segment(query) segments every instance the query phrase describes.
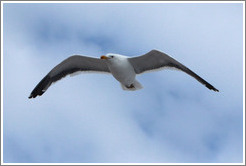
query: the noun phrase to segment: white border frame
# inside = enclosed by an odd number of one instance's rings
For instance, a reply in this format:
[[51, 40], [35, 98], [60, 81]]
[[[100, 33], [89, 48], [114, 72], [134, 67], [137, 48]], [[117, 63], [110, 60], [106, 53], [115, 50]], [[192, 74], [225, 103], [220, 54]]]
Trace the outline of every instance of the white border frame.
[[[1, 1], [1, 165], [241, 165], [245, 165], [245, 1]], [[3, 160], [3, 4], [6, 3], [58, 3], [242, 3], [243, 5], [243, 162], [241, 163], [4, 163]]]

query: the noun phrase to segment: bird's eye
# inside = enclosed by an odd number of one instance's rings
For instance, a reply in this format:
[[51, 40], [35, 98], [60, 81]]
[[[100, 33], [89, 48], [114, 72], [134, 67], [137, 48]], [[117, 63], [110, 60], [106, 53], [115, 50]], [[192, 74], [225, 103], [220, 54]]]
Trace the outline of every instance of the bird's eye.
[[114, 58], [114, 56], [110, 56], [108, 57]]

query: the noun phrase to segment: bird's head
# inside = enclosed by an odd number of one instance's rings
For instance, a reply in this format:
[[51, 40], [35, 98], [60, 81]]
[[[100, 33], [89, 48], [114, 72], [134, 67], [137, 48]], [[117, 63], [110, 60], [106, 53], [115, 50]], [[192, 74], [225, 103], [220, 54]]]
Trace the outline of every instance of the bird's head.
[[124, 59], [128, 58], [122, 55], [109, 53], [110, 54], [103, 55], [100, 57], [101, 59], [109, 61], [117, 61], [123, 59]]
[[107, 55], [103, 55], [99, 58], [106, 60], [108, 60], [114, 58], [114, 55], [109, 54], [111, 55], [109, 55], [108, 53]]

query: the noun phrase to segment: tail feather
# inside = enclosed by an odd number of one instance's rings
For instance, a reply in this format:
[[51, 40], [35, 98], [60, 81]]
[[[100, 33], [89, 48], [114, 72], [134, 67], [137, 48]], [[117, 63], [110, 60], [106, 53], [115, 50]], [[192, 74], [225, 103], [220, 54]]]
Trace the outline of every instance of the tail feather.
[[141, 84], [137, 81], [135, 79], [134, 83], [129, 86], [128, 86], [121, 84], [123, 90], [132, 91], [138, 90], [143, 88]]

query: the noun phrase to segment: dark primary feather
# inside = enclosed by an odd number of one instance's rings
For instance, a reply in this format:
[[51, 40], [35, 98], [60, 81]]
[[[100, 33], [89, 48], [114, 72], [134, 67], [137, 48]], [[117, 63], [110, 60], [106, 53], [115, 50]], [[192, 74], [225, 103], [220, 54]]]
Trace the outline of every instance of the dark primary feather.
[[38, 84], [31, 93], [29, 97], [30, 98], [34, 98], [37, 96], [41, 96], [48, 88], [53, 82], [55, 82], [68, 75], [79, 71], [83, 71], [102, 72], [110, 72], [106, 64], [103, 60], [90, 57], [81, 56], [77, 55], [75, 55], [66, 59], [52, 69]]
[[30, 98], [34, 98], [38, 95], [41, 96], [45, 91], [47, 86], [47, 88], [48, 88], [52, 82], [49, 76], [47, 74], [38, 84], [31, 93], [29, 97]]
[[140, 74], [150, 70], [158, 69], [166, 67], [173, 67], [177, 69], [181, 70], [198, 80], [201, 83], [211, 90], [218, 91], [220, 91], [214, 87], [210, 84], [195, 73], [185, 66], [171, 57], [164, 53], [156, 50], [153, 50], [141, 56], [137, 57], [129, 58], [129, 62], [133, 65], [134, 69], [137, 74]]

